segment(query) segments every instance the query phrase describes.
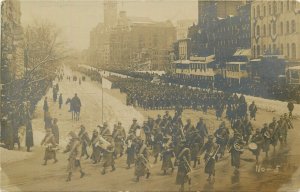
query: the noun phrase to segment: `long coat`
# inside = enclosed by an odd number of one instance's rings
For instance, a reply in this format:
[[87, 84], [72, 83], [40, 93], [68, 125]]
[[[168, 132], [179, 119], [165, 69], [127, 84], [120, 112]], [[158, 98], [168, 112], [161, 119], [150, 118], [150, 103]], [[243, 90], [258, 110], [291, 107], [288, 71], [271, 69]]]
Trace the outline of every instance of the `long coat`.
[[32, 124], [30, 120], [26, 125], [26, 146], [28, 147], [32, 147], [34, 144], [33, 139]]
[[43, 138], [42, 145], [44, 145], [46, 147], [45, 151], [44, 160], [48, 160], [55, 159], [56, 155], [56, 151], [53, 149], [56, 147], [56, 143], [54, 135], [51, 133], [49, 134], [47, 134], [44, 139]]
[[67, 172], [71, 173], [75, 171], [79, 168], [81, 169], [80, 161], [81, 153], [82, 148], [81, 143], [79, 139], [72, 139], [68, 145], [67, 146], [65, 151], [63, 152], [69, 152], [69, 155], [67, 168]]
[[57, 124], [53, 124], [52, 128], [52, 132], [55, 138], [57, 144], [59, 144], [59, 129]]
[[176, 179], [176, 184], [178, 185], [182, 185], [188, 181], [188, 174], [191, 170], [190, 169], [190, 152], [188, 148], [185, 148], [181, 150], [180, 154], [179, 154], [177, 159], [178, 165], [178, 169]]

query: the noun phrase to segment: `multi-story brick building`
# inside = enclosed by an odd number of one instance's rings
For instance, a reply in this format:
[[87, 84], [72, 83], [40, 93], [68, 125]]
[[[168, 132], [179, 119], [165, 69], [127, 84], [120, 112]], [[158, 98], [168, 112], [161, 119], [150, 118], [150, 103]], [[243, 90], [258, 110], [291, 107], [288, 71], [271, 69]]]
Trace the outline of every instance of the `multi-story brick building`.
[[251, 33], [252, 57], [257, 58], [265, 53], [274, 54], [278, 54], [283, 55], [292, 63], [300, 61], [300, 3], [295, 0], [269, 1], [264, 1], [256, 0], [252, 2], [251, 9], [251, 24], [252, 28]]

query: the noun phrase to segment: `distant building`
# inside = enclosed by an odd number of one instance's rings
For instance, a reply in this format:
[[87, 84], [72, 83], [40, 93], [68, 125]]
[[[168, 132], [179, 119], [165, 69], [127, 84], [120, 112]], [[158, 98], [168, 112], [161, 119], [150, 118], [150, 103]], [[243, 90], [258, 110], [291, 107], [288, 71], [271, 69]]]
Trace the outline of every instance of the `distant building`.
[[182, 40], [178, 40], [178, 48], [179, 52], [178, 59], [183, 60], [188, 60], [190, 57], [190, 39], [180, 39]]
[[149, 68], [152, 70], [163, 70], [166, 68], [169, 61], [169, 53], [172, 49], [172, 44], [176, 38], [176, 32], [175, 28], [170, 21], [162, 22], [155, 22], [147, 18], [136, 17], [124, 19], [126, 16], [123, 11], [123, 21], [127, 21], [127, 23], [122, 22], [122, 24], [118, 25], [111, 31], [110, 46], [110, 53], [111, 66], [115, 68], [120, 68], [127, 69], [129, 68], [137, 70], [140, 69]]
[[237, 8], [237, 15], [230, 15], [225, 18], [218, 18], [215, 24], [214, 30], [210, 32], [214, 35], [214, 52], [216, 56], [216, 60], [223, 64], [229, 58], [239, 49], [251, 49], [251, 29], [250, 18], [251, 4], [245, 4]]
[[271, 1], [264, 1], [254, 0], [251, 5], [251, 27], [252, 25], [251, 35], [252, 57], [257, 58], [264, 54], [268, 54], [283, 55], [292, 63], [299, 63], [300, 59], [300, 5], [299, 1], [293, 0]]
[[[104, 23], [101, 23], [90, 32], [89, 63], [96, 66], [103, 68], [125, 69], [140, 70], [148, 69], [155, 70], [163, 70], [167, 68], [170, 61], [170, 56], [169, 54], [172, 49], [172, 44], [176, 39], [176, 30], [170, 21], [162, 22], [155, 22], [148, 18], [140, 17], [127, 17], [126, 12], [121, 10], [116, 16], [116, 5], [114, 1], [105, 1]], [[111, 18], [118, 18], [116, 20]]]
[[186, 39], [188, 36], [188, 28], [194, 24], [195, 22], [196, 24], [196, 20], [187, 19], [185, 20], [178, 20], [177, 23], [176, 28], [177, 36], [177, 40], [184, 39]]

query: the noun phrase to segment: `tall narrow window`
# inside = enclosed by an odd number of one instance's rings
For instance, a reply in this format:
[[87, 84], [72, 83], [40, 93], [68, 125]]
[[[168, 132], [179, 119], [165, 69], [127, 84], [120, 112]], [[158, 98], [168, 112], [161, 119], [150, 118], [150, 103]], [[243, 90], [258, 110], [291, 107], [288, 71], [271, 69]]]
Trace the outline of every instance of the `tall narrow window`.
[[263, 7], [263, 13], [265, 17], [266, 15], [266, 6]]
[[261, 6], [257, 5], [257, 17], [260, 17], [260, 7]]
[[284, 32], [283, 31], [283, 22], [281, 22], [280, 25], [280, 32], [282, 36]]
[[287, 21], [286, 24], [286, 29], [287, 35], [290, 31], [289, 30], [289, 21]]
[[287, 0], [286, 5], [287, 3], [287, 10], [291, 9], [290, 8], [290, 4], [289, 0]]
[[283, 55], [284, 53], [283, 48], [283, 44], [281, 44], [280, 54]]
[[290, 48], [288, 43], [287, 45], [287, 56], [289, 59], [290, 55]]
[[257, 45], [257, 56], [261, 55], [260, 54], [260, 45]]
[[276, 23], [274, 21], [273, 26], [273, 34], [276, 34]]
[[268, 28], [269, 34], [270, 37], [271, 35], [271, 25], [270, 23]]
[[295, 20], [292, 20], [291, 25], [291, 31], [293, 34], [296, 30], [296, 25]]
[[283, 13], [283, 1], [281, 1], [280, 12]]
[[256, 46], [254, 44], [253, 49], [253, 54], [255, 55], [253, 55], [255, 59], [256, 57]]
[[257, 36], [260, 36], [260, 26], [258, 25], [256, 30]]
[[253, 11], [253, 16], [255, 19], [256, 15], [256, 11], [254, 6]]
[[272, 9], [271, 4], [268, 5], [269, 9], [269, 15], [272, 15]]
[[277, 4], [275, 0], [273, 3], [273, 13], [276, 14], [277, 12]]
[[263, 30], [263, 36], [266, 36], [266, 25], [264, 23]]
[[292, 49], [291, 47], [292, 51], [292, 58], [295, 59], [296, 59], [296, 44], [294, 43], [292, 43]]

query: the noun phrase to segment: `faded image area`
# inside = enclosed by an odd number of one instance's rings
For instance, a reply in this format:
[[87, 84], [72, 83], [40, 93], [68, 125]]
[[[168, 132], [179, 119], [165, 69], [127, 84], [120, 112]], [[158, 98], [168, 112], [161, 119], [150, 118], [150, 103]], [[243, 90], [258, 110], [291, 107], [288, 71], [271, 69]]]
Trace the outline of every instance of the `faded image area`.
[[39, 0], [2, 0], [1, 5], [1, 96], [0, 171], [1, 177], [0, 190], [7, 191], [279, 191], [298, 191], [300, 187], [300, 130], [300, 2], [295, 0], [131, 0]]

